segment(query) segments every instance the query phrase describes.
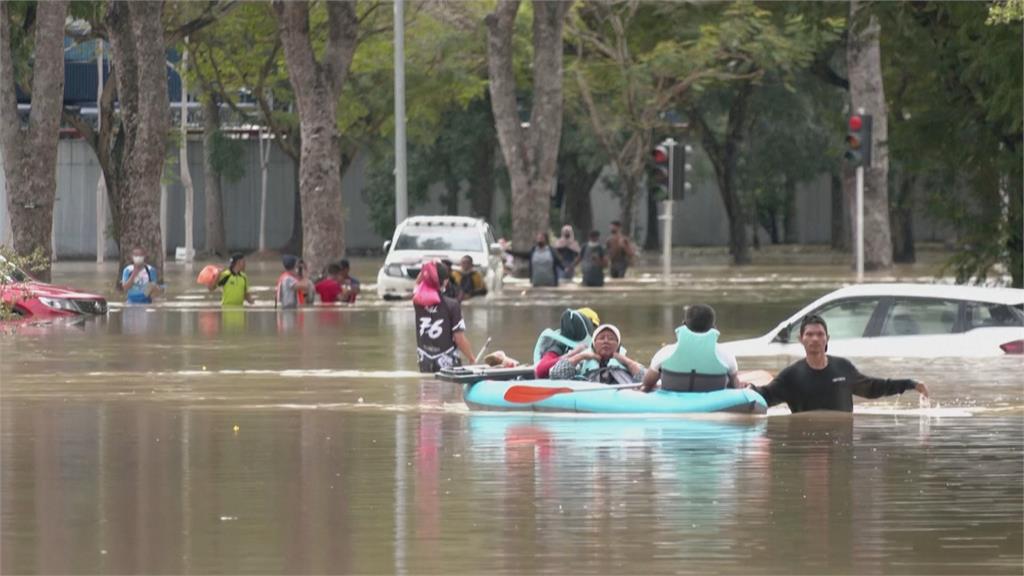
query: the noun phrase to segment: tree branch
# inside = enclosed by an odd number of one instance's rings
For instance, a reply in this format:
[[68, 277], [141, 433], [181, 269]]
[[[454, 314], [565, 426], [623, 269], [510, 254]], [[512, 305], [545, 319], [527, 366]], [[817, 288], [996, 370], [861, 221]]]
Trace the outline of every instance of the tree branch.
[[166, 44], [170, 46], [176, 44], [184, 38], [202, 29], [216, 21], [234, 7], [236, 0], [210, 0], [201, 14], [195, 18], [183, 24], [172, 30], [166, 32], [165, 37]]

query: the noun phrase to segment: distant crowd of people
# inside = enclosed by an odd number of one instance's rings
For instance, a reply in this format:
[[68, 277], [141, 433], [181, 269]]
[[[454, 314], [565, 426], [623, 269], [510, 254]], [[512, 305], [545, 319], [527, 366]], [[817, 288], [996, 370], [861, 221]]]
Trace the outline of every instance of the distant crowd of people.
[[621, 221], [612, 221], [610, 227], [609, 238], [602, 244], [598, 230], [590, 230], [586, 243], [582, 245], [576, 240], [573, 228], [569, 225], [563, 226], [560, 235], [553, 244], [549, 244], [548, 234], [543, 232], [537, 233], [535, 244], [528, 250], [514, 250], [509, 247], [504, 248], [507, 254], [527, 260], [531, 285], [537, 287], [556, 286], [561, 282], [569, 282], [574, 279], [576, 268], [580, 269], [582, 286], [599, 287], [604, 285], [606, 267], [612, 278], [623, 278], [629, 266], [633, 264], [637, 254], [636, 247], [630, 238], [622, 232]]
[[[315, 280], [311, 278], [303, 260], [293, 255], [283, 255], [282, 260], [283, 270], [277, 280], [274, 293], [276, 308], [292, 309], [318, 301], [323, 304], [354, 303], [361, 291], [360, 281], [351, 275], [349, 261], [345, 259], [328, 265], [322, 277]], [[234, 253], [224, 268], [213, 265], [205, 267], [196, 280], [211, 292], [221, 289], [221, 305], [227, 307], [236, 307], [255, 303], [246, 272], [246, 261], [244, 253]], [[126, 302], [133, 304], [150, 304], [154, 296], [164, 293], [164, 287], [159, 282], [156, 268], [146, 263], [145, 251], [137, 247], [132, 250], [132, 262], [123, 269], [118, 288], [126, 294]]]

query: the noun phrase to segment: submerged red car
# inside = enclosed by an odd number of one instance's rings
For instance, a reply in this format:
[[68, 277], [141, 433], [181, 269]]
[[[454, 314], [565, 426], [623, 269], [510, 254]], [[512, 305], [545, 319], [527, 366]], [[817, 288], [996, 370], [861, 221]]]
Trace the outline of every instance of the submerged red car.
[[79, 291], [38, 281], [0, 255], [0, 302], [11, 309], [15, 317], [46, 319], [80, 315], [105, 315], [107, 311], [107, 301], [103, 296]]

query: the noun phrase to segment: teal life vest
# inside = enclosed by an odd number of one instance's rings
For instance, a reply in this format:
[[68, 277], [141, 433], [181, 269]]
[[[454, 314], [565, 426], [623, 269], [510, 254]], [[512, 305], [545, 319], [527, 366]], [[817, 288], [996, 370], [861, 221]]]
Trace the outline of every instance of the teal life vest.
[[[591, 359], [586, 360], [577, 365], [577, 377], [588, 381], [597, 382], [608, 384], [623, 384], [636, 383], [629, 369], [613, 357], [609, 359], [605, 366], [601, 366], [597, 360]], [[626, 348], [619, 346], [618, 353], [626, 355]]]
[[682, 392], [704, 392], [723, 389], [727, 387], [729, 379], [729, 368], [720, 361], [716, 353], [717, 340], [720, 334], [715, 328], [703, 333], [694, 333], [684, 325], [676, 329], [677, 343], [674, 352], [660, 365], [662, 390]]

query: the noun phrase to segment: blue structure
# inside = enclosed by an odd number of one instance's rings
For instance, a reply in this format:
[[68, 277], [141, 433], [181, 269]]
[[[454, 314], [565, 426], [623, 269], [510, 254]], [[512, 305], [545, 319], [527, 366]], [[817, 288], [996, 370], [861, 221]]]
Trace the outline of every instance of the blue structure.
[[[96, 104], [98, 77], [96, 62], [96, 44], [99, 40], [77, 43], [71, 38], [65, 37], [64, 42], [65, 67], [64, 106], [92, 106]], [[166, 67], [168, 76], [168, 95], [171, 103], [180, 102], [181, 88], [180, 75], [170, 67]], [[104, 53], [104, 79], [110, 79], [110, 55], [109, 48], [105, 46]], [[18, 104], [30, 104], [31, 98], [16, 88], [16, 96]], [[180, 60], [180, 55], [174, 50], [167, 50], [167, 60], [173, 63]]]

